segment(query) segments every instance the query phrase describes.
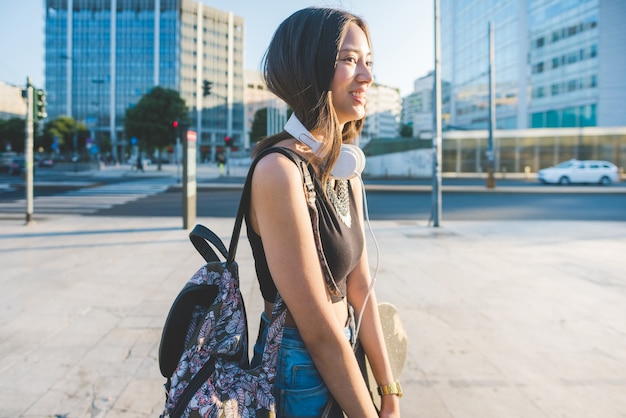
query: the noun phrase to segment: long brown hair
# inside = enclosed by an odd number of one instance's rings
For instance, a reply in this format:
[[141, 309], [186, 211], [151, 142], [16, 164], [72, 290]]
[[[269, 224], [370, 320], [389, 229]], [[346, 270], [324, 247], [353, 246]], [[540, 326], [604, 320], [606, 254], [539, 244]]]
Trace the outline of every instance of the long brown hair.
[[[361, 131], [364, 119], [349, 122], [344, 125], [342, 133], [334, 107], [330, 88], [340, 47], [350, 23], [354, 23], [362, 29], [371, 45], [367, 24], [360, 18], [348, 12], [336, 9], [311, 7], [296, 12], [282, 22], [276, 31], [264, 56], [262, 71], [267, 88], [286, 103], [309, 131], [321, 132], [324, 139], [319, 152], [312, 162], [319, 165], [322, 184], [329, 178], [330, 172], [338, 157], [342, 143], [351, 143]], [[255, 155], [262, 150], [290, 137], [285, 131], [264, 139], [256, 146]]]

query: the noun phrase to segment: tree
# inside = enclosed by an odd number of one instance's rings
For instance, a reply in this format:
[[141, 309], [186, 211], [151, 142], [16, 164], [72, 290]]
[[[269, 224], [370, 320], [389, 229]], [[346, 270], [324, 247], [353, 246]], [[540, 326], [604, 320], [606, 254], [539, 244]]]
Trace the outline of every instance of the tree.
[[7, 120], [0, 120], [0, 152], [11, 149], [12, 152], [23, 153], [25, 145], [25, 119], [15, 117]]
[[413, 128], [411, 125], [407, 124], [402, 124], [401, 127], [400, 132], [400, 136], [403, 137], [413, 137]]
[[[268, 107], [262, 108], [256, 111], [253, 120], [251, 127], [250, 136], [250, 142], [252, 146], [267, 136], [267, 131]], [[294, 111], [288, 107], [287, 110], [287, 118], [289, 118]]]
[[173, 122], [178, 121], [178, 127], [188, 126], [188, 109], [177, 91], [157, 86], [143, 96], [135, 106], [127, 109], [124, 122], [126, 138], [134, 137], [138, 138], [138, 146], [149, 151], [158, 150], [158, 170], [161, 170], [161, 155], [162, 149], [175, 143], [178, 129], [173, 127]]
[[251, 127], [250, 136], [250, 141], [251, 145], [255, 144], [262, 139], [267, 136], [267, 113], [268, 109], [266, 107], [258, 110], [255, 113]]
[[[40, 147], [49, 152], [53, 150], [55, 142], [59, 146], [58, 151], [64, 153], [71, 151], [76, 155], [81, 153], [81, 150], [84, 150], [86, 145], [86, 139], [89, 135], [89, 131], [84, 123], [79, 123], [73, 118], [66, 116], [62, 116], [58, 118], [50, 121], [45, 126], [42, 138], [36, 138], [36, 148]], [[76, 136], [76, 147], [74, 140]]]

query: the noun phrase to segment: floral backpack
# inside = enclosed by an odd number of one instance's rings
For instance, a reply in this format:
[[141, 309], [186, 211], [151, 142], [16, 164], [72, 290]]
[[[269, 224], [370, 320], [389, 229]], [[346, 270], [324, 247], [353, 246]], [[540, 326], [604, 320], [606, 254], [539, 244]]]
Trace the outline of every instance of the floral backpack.
[[[163, 329], [159, 352], [159, 364], [162, 375], [168, 379], [165, 385], [167, 395], [162, 417], [274, 417], [275, 401], [272, 392], [286, 312], [286, 307], [279, 294], [277, 294], [261, 364], [253, 369], [249, 369], [247, 320], [244, 303], [239, 286], [238, 266], [234, 259], [244, 215], [249, 206], [251, 181], [253, 170], [260, 158], [270, 152], [279, 152], [296, 162], [290, 151], [282, 148], [270, 148], [259, 155], [252, 164], [245, 183], [228, 252], [219, 237], [204, 226], [198, 225], [190, 232], [190, 240], [206, 262], [188, 281], [176, 298], [170, 310]], [[212, 246], [222, 255], [223, 262]], [[306, 178], [307, 189], [311, 178]]]

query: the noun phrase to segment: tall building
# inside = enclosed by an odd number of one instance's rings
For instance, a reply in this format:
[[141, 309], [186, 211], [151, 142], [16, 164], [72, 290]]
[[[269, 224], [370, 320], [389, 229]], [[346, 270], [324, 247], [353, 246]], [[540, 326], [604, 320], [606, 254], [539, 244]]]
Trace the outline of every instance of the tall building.
[[24, 87], [17, 86], [0, 81], [0, 119], [19, 118], [26, 119], [26, 102], [23, 96]]
[[[243, 96], [244, 91], [243, 56], [244, 20], [230, 13], [214, 9], [192, 0], [46, 0], [46, 38], [45, 73], [48, 98], [48, 113], [50, 118], [66, 115], [86, 123], [98, 138], [110, 137], [113, 148], [113, 158], [121, 158], [129, 149], [130, 139], [124, 137], [123, 123], [126, 110], [136, 104], [154, 85], [178, 90], [190, 110], [191, 129], [198, 131], [199, 156], [203, 159], [215, 157], [216, 147], [222, 145], [225, 135], [233, 138], [235, 146], [241, 145], [245, 136]], [[211, 81], [211, 95], [203, 96], [203, 80]]]
[[255, 70], [246, 70], [245, 73], [246, 86], [245, 90], [246, 144], [245, 148], [250, 148], [250, 133], [252, 129], [252, 125], [257, 111], [267, 109], [267, 114], [266, 135], [269, 136], [281, 132], [287, 121], [288, 105], [267, 89], [261, 73]]
[[[402, 99], [402, 108], [401, 123], [412, 127], [414, 137], [418, 137], [421, 132], [431, 132], [434, 124], [433, 109], [434, 72], [431, 72], [426, 75], [415, 80], [414, 83], [414, 91]], [[442, 85], [443, 97], [446, 97], [446, 86]]]
[[626, 50], [624, 46], [625, 32], [622, 24], [626, 19], [626, 2], [614, 0], [502, 0], [489, 2], [482, 0], [441, 0], [442, 82], [449, 83], [451, 89], [450, 100], [444, 103], [444, 114], [449, 112], [449, 125], [466, 129], [484, 129], [488, 127], [488, 86], [489, 48], [488, 25], [492, 23], [494, 30], [496, 128], [501, 129], [512, 129], [597, 126], [604, 127], [626, 125], [626, 113], [622, 110], [626, 99]]
[[402, 104], [398, 88], [376, 83], [373, 83], [367, 91], [366, 119], [362, 129], [360, 146], [364, 146], [374, 138], [394, 138], [398, 137], [398, 130]]

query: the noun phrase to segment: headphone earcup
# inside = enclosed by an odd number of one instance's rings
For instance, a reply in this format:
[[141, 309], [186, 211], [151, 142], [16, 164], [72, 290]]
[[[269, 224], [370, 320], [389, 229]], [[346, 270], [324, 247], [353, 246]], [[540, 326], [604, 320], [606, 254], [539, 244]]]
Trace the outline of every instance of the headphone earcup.
[[365, 156], [362, 150], [358, 146], [350, 144], [343, 144], [341, 148], [340, 154], [336, 163], [331, 171], [331, 176], [336, 179], [350, 179], [356, 176], [360, 176], [365, 166]]

